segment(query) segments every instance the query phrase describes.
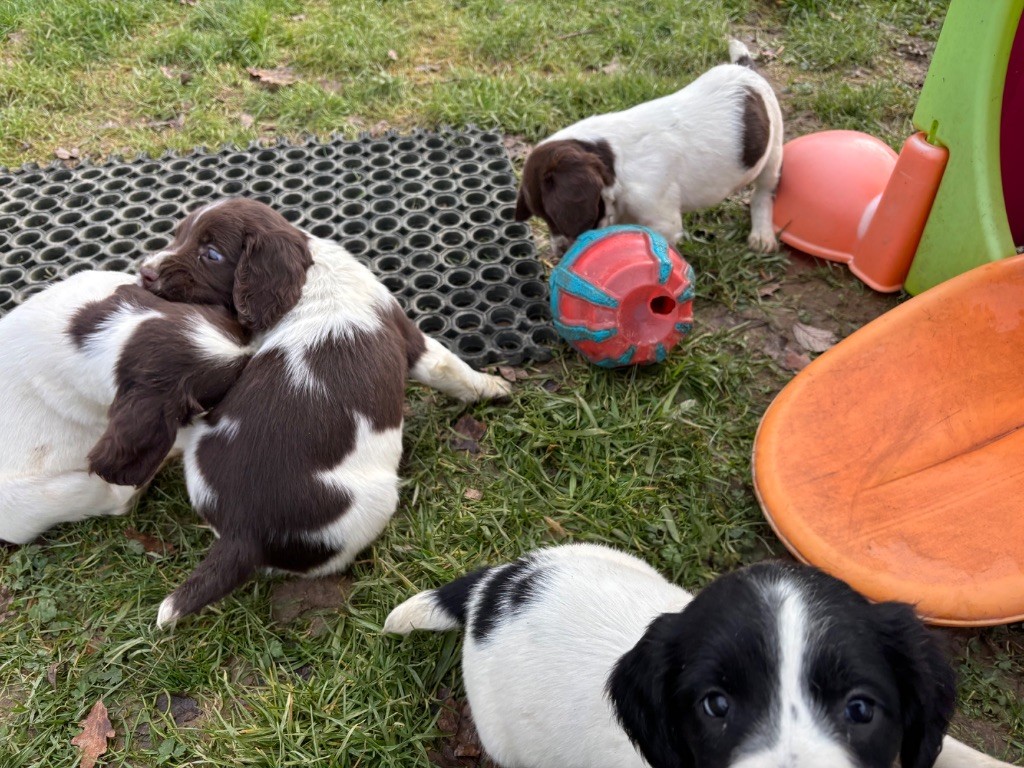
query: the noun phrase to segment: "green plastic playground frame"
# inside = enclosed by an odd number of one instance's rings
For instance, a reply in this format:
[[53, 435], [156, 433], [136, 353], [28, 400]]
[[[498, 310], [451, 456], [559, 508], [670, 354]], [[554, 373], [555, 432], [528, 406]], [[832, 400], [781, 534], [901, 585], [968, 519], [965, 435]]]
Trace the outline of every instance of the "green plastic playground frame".
[[948, 163], [904, 286], [909, 293], [916, 294], [979, 265], [1014, 255], [1015, 247], [1007, 219], [1000, 168], [1000, 122], [1003, 93], [1012, 45], [1024, 10], [1024, 0], [952, 0], [913, 119], [914, 126], [927, 134], [930, 142], [949, 148]]

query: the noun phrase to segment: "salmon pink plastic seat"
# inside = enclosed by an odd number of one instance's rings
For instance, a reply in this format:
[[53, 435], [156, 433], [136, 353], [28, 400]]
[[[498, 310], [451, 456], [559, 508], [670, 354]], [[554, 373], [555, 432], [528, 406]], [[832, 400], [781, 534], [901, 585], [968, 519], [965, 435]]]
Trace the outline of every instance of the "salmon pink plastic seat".
[[822, 355], [793, 379], [766, 411], [756, 438], [753, 465], [755, 488], [767, 519], [794, 555], [845, 580], [874, 600], [898, 600], [915, 604], [926, 621], [966, 627], [1024, 620], [1024, 257], [1018, 256], [981, 266], [948, 281], [891, 310]]

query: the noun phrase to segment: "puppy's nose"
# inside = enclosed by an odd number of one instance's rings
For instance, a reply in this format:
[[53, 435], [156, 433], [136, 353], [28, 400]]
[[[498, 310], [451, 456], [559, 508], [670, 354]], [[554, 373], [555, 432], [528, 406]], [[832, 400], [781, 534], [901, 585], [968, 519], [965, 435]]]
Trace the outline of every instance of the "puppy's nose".
[[158, 272], [151, 267], [142, 266], [139, 273], [142, 280], [143, 287], [148, 288], [154, 284], [158, 278]]

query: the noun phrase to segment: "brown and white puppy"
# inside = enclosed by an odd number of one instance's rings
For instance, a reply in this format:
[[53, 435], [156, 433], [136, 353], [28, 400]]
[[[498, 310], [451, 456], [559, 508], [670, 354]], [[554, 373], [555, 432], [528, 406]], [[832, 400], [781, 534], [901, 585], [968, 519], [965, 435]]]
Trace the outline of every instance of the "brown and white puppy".
[[404, 394], [407, 376], [465, 401], [508, 395], [510, 386], [500, 378], [477, 373], [439, 343], [424, 336], [405, 315], [396, 300], [372, 273], [337, 243], [306, 235], [264, 204], [244, 199], [229, 199], [194, 212], [182, 223], [170, 248], [146, 260], [140, 273], [144, 286], [157, 295], [173, 301], [212, 303], [229, 309], [254, 336], [255, 354], [225, 399], [188, 433], [184, 451], [186, 481], [193, 506], [219, 535], [207, 556], [179, 588], [162, 602], [157, 621], [162, 628], [228, 594], [260, 568], [268, 567], [312, 576], [341, 571], [382, 532], [398, 505], [398, 466], [401, 455]]
[[135, 276], [103, 271], [77, 273], [27, 300], [0, 320], [0, 452], [0, 541], [25, 544], [56, 523], [127, 512], [140, 486], [148, 482], [171, 452], [179, 427], [217, 403], [241, 372], [248, 358], [247, 334], [225, 309], [169, 303], [135, 285]]
[[614, 224], [632, 223], [649, 226], [674, 244], [683, 236], [682, 213], [713, 206], [744, 186], [755, 186], [751, 203], [752, 230], [747, 242], [753, 250], [766, 252], [778, 249], [772, 222], [773, 197], [781, 171], [783, 138], [782, 113], [770, 84], [752, 70], [749, 50], [735, 39], [729, 45], [733, 64], [717, 66], [678, 92], [619, 112], [590, 117], [559, 131], [538, 144], [526, 160], [514, 218], [520, 222], [537, 215], [548, 224], [556, 252], [562, 253], [584, 231]]

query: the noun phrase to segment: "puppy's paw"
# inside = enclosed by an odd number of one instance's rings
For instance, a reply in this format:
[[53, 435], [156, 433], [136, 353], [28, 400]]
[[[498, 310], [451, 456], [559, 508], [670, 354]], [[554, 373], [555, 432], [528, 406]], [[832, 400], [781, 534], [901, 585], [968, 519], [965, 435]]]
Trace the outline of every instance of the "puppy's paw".
[[500, 376], [489, 375], [486, 377], [487, 383], [487, 390], [483, 396], [485, 399], [503, 399], [511, 396], [513, 389], [512, 384]]
[[771, 253], [777, 251], [779, 247], [778, 242], [773, 232], [769, 231], [764, 232], [752, 231], [748, 238], [748, 247], [755, 252], [766, 253]]
[[161, 603], [158, 610], [156, 625], [158, 630], [162, 630], [171, 629], [181, 617], [181, 613], [176, 608], [173, 594], [165, 598]]
[[483, 400], [492, 400], [508, 398], [512, 392], [512, 384], [499, 376], [478, 373], [471, 384], [459, 398], [464, 402], [473, 402]]

